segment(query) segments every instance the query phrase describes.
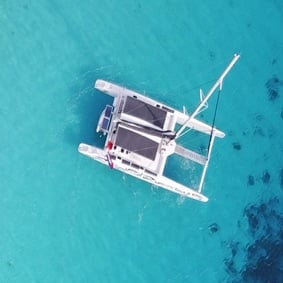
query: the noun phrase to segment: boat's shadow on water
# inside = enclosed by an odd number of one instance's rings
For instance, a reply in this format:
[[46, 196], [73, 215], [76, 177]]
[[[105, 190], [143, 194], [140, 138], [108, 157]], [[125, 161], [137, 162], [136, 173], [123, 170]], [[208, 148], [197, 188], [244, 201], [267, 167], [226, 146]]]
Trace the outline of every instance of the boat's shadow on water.
[[95, 132], [99, 117], [106, 104], [112, 104], [112, 98], [94, 89], [94, 82], [103, 75], [99, 74], [95, 71], [89, 71], [87, 70], [80, 72], [78, 76], [72, 84], [70, 88], [70, 97], [68, 107], [69, 118], [67, 120], [67, 125], [64, 130], [64, 135], [65, 141], [73, 146], [78, 146], [82, 142], [101, 147], [103, 147], [105, 139]]

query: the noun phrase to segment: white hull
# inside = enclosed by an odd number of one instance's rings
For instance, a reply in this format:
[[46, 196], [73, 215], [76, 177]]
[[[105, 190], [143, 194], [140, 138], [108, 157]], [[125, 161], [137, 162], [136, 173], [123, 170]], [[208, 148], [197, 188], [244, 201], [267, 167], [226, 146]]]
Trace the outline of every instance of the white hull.
[[[95, 88], [115, 98], [121, 95], [128, 96], [135, 96], [144, 101], [150, 104], [156, 104], [156, 101], [147, 97], [136, 92], [120, 86], [103, 80], [98, 79], [95, 84]], [[211, 126], [207, 124], [196, 119], [192, 119], [188, 125], [186, 126], [189, 128], [206, 134], [209, 135], [211, 134]], [[186, 114], [175, 109], [174, 108], [175, 123], [182, 125], [184, 124], [189, 117], [190, 116]], [[216, 138], [217, 137], [222, 138], [224, 138], [226, 134], [219, 130], [215, 129], [214, 129]], [[162, 106], [168, 109], [174, 110], [170, 107], [161, 103], [158, 103]]]
[[[168, 190], [183, 196], [194, 199], [199, 201], [206, 202], [208, 201], [208, 198], [194, 190], [172, 180], [164, 176], [154, 176], [145, 172], [145, 170], [139, 170], [135, 168], [129, 166], [125, 166], [121, 163], [115, 163], [114, 168], [122, 172], [130, 175], [157, 186]], [[78, 149], [80, 153], [89, 157], [103, 164], [108, 166], [107, 155], [106, 157], [105, 151], [99, 148], [89, 145], [81, 143]]]

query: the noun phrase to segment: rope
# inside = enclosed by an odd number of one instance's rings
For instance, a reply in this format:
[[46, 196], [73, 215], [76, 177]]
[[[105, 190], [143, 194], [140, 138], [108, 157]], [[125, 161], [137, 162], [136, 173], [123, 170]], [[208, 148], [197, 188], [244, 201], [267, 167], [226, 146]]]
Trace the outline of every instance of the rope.
[[213, 120], [213, 122], [211, 128], [211, 132], [209, 141], [208, 146], [208, 151], [209, 149], [211, 144], [212, 136], [214, 130], [216, 118], [217, 111], [218, 107], [219, 101], [221, 90], [220, 88], [218, 91], [218, 92], [216, 104], [215, 109]]

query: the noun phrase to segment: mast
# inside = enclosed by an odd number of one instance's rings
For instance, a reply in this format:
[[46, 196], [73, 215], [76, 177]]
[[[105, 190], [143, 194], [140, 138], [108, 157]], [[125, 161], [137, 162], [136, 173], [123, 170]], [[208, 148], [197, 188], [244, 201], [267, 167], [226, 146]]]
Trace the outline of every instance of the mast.
[[190, 121], [199, 113], [202, 108], [207, 102], [217, 88], [220, 87], [220, 91], [222, 88], [222, 84], [225, 77], [229, 72], [234, 65], [240, 57], [240, 55], [235, 53], [231, 61], [224, 71], [212, 87], [207, 94], [202, 100], [201, 102], [195, 110], [189, 117], [185, 122], [183, 125], [176, 133], [175, 139], [177, 139], [182, 133], [186, 128]]

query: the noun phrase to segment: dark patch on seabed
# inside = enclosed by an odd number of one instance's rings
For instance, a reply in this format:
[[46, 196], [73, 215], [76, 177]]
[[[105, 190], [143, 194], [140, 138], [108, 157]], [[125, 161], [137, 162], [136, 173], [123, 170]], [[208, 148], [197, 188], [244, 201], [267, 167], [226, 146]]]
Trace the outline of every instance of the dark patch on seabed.
[[234, 149], [237, 150], [241, 150], [242, 147], [240, 143], [238, 142], [233, 142], [233, 144], [232, 144]]
[[263, 201], [257, 204], [252, 204], [246, 207], [244, 211], [244, 215], [248, 222], [248, 231], [251, 237], [251, 241], [247, 247], [241, 247], [241, 249], [245, 251], [245, 262], [243, 266], [237, 267], [242, 262], [236, 263], [237, 256], [240, 244], [239, 242], [232, 241], [228, 246], [231, 251], [231, 257], [224, 259], [225, 268], [230, 277], [230, 282], [235, 283], [246, 282], [269, 283], [283, 283], [283, 218], [282, 205], [278, 198], [274, 197], [266, 201]]
[[269, 100], [272, 101], [276, 100], [279, 96], [280, 86], [282, 86], [283, 83], [275, 74], [272, 78], [268, 79], [265, 85], [267, 89], [268, 97]]
[[213, 234], [219, 231], [220, 227], [219, 226], [217, 223], [212, 223], [212, 224], [208, 226], [208, 228], [211, 234]]
[[283, 189], [283, 168], [281, 168], [279, 173], [280, 185], [281, 189]]
[[229, 258], [225, 258], [224, 261], [225, 269], [228, 274], [235, 276], [237, 273], [237, 269], [235, 264], [236, 258], [236, 256], [238, 252], [240, 243], [236, 241], [232, 241], [227, 245], [231, 252], [231, 256]]
[[250, 175], [248, 177], [247, 183], [249, 186], [253, 186], [255, 183], [254, 176]]
[[261, 178], [263, 183], [266, 184], [270, 183], [269, 182], [271, 177], [269, 172], [267, 171], [269, 170], [264, 170], [263, 175], [262, 173], [262, 178]]

